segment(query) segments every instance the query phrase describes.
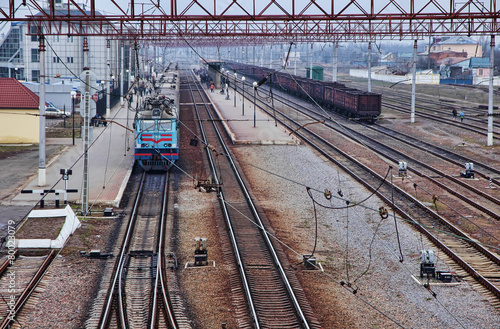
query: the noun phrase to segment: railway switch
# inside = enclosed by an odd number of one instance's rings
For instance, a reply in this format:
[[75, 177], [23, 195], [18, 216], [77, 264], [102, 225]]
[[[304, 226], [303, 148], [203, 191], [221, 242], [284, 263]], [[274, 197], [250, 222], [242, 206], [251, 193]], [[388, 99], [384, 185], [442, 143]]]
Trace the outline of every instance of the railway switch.
[[434, 279], [435, 277], [435, 261], [434, 252], [431, 250], [421, 250], [420, 253], [420, 258], [421, 262], [420, 267], [420, 277], [423, 278], [424, 274], [428, 276], [431, 275]]
[[407, 175], [407, 163], [402, 161], [399, 161], [399, 166], [398, 164], [399, 170], [398, 174], [399, 176], [400, 177], [406, 177]]
[[196, 266], [200, 266], [207, 265], [208, 263], [207, 238], [201, 238], [197, 237], [193, 240], [195, 240], [194, 264]]
[[460, 175], [461, 177], [470, 178], [474, 178], [474, 163], [465, 163], [465, 172], [461, 172]]
[[317, 268], [316, 265], [316, 257], [315, 257], [312, 255], [303, 255], [303, 261], [305, 266], [307, 270], [314, 270]]
[[442, 271], [436, 271], [437, 277], [437, 279], [443, 282], [447, 282], [448, 283], [452, 281], [452, 274], [448, 272]]
[[105, 208], [104, 212], [104, 216], [107, 217], [114, 216], [114, 213], [113, 208]]

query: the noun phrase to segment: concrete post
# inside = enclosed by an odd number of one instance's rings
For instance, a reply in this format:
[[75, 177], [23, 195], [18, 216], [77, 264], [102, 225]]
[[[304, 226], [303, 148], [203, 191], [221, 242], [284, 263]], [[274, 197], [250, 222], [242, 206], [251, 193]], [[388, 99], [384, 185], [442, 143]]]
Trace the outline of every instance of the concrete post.
[[111, 46], [109, 38], [107, 41], [106, 39], [107, 45], [107, 55], [108, 80], [106, 84], [106, 118], [111, 118], [110, 111], [110, 104], [111, 92], [110, 88], [112, 72], [111, 74], [111, 63], [110, 52]]
[[83, 146], [84, 150], [83, 175], [82, 203], [81, 215], [86, 217], [88, 210], [88, 190], [89, 186], [88, 175], [88, 169], [89, 155], [88, 155], [90, 127], [89, 125], [90, 117], [90, 72], [86, 70], [85, 83], [85, 91], [84, 124], [84, 142]]
[[294, 75], [297, 75], [297, 44], [294, 44], [295, 48], [294, 61]]
[[368, 92], [371, 92], [371, 69], [372, 53], [371, 42], [369, 42], [368, 45]]
[[[127, 79], [128, 79], [127, 81], [129, 84], [131, 80], [132, 79], [130, 78], [134, 76], [133, 73], [134, 62], [133, 58], [135, 57], [132, 55], [136, 53], [134, 51], [133, 53], [132, 46], [130, 45], [128, 46], [129, 52], [129, 62], [128, 67], [129, 73]], [[130, 88], [130, 85], [129, 86]]]
[[273, 61], [273, 48], [271, 43], [270, 50], [270, 57], [269, 68], [272, 69]]
[[89, 68], [89, 57], [88, 52], [89, 50], [88, 41], [87, 37], [84, 37], [83, 40], [83, 67], [85, 68]]
[[253, 53], [253, 59], [252, 64], [255, 65], [256, 63], [256, 59], [255, 48], [255, 44], [251, 47], [253, 47], [252, 51], [253, 49], [252, 55]]
[[337, 81], [338, 65], [338, 42], [335, 42], [333, 46], [333, 54], [332, 73], [332, 82], [336, 82]]
[[417, 40], [414, 40], [413, 64], [412, 71], [412, 78], [411, 99], [411, 115], [410, 122], [413, 123], [415, 122], [415, 108], [416, 88], [416, 76], [417, 56]]
[[121, 51], [120, 66], [120, 77], [119, 81], [120, 85], [120, 94], [121, 104], [125, 103], [124, 102], [124, 97], [123, 99], [124, 93], [124, 88], [123, 90], [124, 80], [124, 45], [123, 40], [120, 44]]
[[309, 78], [312, 79], [313, 67], [313, 43], [311, 43], [310, 52], [310, 63]]
[[40, 71], [39, 81], [40, 85], [39, 96], [39, 139], [39, 158], [38, 181], [38, 186], [46, 186], [46, 151], [45, 128], [46, 124], [45, 111], [45, 49], [44, 36], [39, 34], [39, 49]]
[[496, 36], [492, 35], [490, 45], [490, 62], [489, 83], [488, 106], [488, 117], [487, 140], [487, 146], [493, 146], [493, 94], [494, 72], [494, 55], [495, 41], [495, 37]]

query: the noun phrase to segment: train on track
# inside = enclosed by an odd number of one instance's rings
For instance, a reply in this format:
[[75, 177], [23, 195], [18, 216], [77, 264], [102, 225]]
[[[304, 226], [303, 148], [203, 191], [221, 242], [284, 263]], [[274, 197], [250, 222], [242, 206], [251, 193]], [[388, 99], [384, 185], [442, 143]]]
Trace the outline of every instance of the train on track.
[[370, 122], [375, 122], [381, 113], [381, 94], [363, 91], [353, 88], [348, 87], [341, 83], [321, 81], [293, 75], [287, 72], [282, 72], [267, 68], [230, 61], [226, 63], [226, 68], [261, 81], [267, 77], [267, 83], [271, 83], [273, 87], [300, 98], [309, 101], [311, 97], [319, 104], [327, 109], [338, 113], [346, 117], [358, 120]]
[[179, 117], [178, 109], [179, 95], [179, 83], [176, 72], [165, 72], [159, 77], [158, 82], [153, 84], [154, 90], [150, 95], [146, 95], [141, 105], [137, 110], [134, 121], [135, 137], [135, 148], [134, 157], [138, 164], [146, 171], [158, 170], [163, 171], [168, 170], [179, 157], [179, 127], [178, 123]]

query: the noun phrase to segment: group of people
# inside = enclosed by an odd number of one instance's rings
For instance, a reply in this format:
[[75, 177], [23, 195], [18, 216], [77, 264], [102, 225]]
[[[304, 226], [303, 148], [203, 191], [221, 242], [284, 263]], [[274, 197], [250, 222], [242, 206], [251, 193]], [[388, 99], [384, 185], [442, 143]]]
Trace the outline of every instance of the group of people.
[[[454, 107], [452, 111], [453, 120], [456, 120], [457, 116], [457, 111]], [[461, 122], [463, 122], [464, 118], [465, 115], [463, 111], [460, 111], [459, 115], [460, 117]]]

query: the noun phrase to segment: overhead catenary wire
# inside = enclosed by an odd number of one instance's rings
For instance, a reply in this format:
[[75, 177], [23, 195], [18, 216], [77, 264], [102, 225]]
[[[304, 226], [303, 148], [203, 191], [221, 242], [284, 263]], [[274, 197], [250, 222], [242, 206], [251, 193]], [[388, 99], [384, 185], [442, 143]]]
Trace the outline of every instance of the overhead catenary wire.
[[[239, 162], [257, 169], [258, 170], [305, 188], [309, 188], [311, 191], [315, 191], [324, 195], [324, 191], [318, 188], [314, 188], [305, 183], [292, 179], [288, 177], [261, 167], [255, 164], [238, 158], [238, 162]], [[332, 197], [343, 201], [344, 202], [349, 201], [349, 206], [333, 207], [324, 205], [318, 202], [317, 204], [328, 209], [342, 209], [349, 207], [359, 206], [377, 213], [381, 210], [364, 205], [364, 201], [371, 197], [373, 193], [362, 201], [358, 202], [343, 197], [343, 193], [340, 189], [338, 192], [339, 197], [332, 194]], [[179, 119], [179, 123], [184, 127], [198, 140], [204, 144], [204, 141], [186, 125]], [[419, 224], [427, 230], [436, 231], [440, 233], [451, 234], [448, 232], [442, 231], [432, 227], [421, 224]], [[500, 251], [500, 247], [478, 242], [478, 244]], [[405, 218], [395, 215], [397, 219], [413, 225], [414, 222]], [[452, 235], [463, 240], [466, 241], [469, 239], [463, 237]], [[389, 171], [388, 169], [384, 181], [386, 181]], [[219, 154], [229, 156], [223, 152], [219, 152]], [[340, 183], [340, 172], [337, 172], [339, 179]]]
[[[356, 289], [350, 289], [352, 288], [352, 284], [348, 283], [349, 284], [346, 284], [341, 281], [342, 282], [337, 282], [345, 288], [350, 288], [348, 289], [351, 293], [355, 293]], [[254, 225], [259, 225], [256, 223], [251, 219], [242, 214], [247, 220], [251, 221]], [[227, 202], [225, 203], [229, 205], [229, 207], [234, 208], [232, 205]], [[284, 245], [285, 247], [289, 248], [291, 248], [287, 246], [282, 242], [280, 241], [280, 243]], [[271, 237], [272, 235], [274, 239], [278, 239], [276, 237], [271, 234]], [[293, 251], [294, 253], [299, 254], [297, 251]], [[260, 229], [265, 229], [261, 227], [260, 227]], [[234, 210], [238, 211], [237, 209]], [[374, 237], [376, 234], [375, 232]], [[221, 154], [223, 154], [222, 152]]]
[[[404, 257], [402, 252], [401, 245], [398, 228], [396, 217], [395, 207], [393, 206], [392, 209], [394, 219], [394, 223], [397, 239], [400, 255], [399, 261], [402, 262], [404, 261]], [[391, 201], [392, 205], [394, 205], [394, 185], [392, 179], [392, 165], [390, 168], [391, 176], [390, 174], [391, 180]]]

